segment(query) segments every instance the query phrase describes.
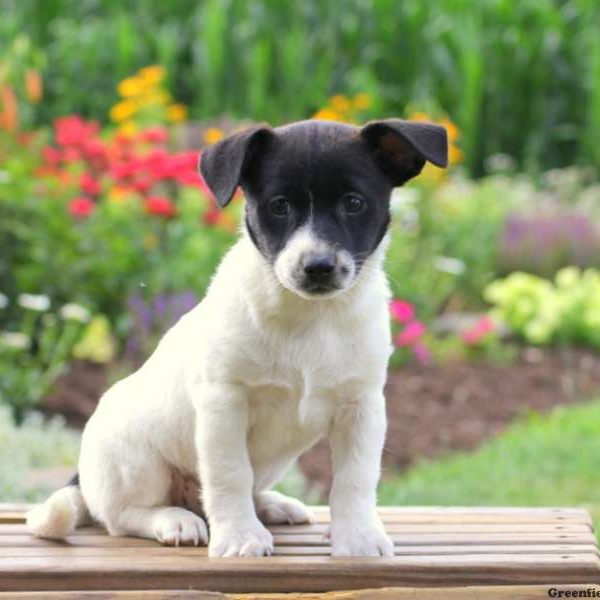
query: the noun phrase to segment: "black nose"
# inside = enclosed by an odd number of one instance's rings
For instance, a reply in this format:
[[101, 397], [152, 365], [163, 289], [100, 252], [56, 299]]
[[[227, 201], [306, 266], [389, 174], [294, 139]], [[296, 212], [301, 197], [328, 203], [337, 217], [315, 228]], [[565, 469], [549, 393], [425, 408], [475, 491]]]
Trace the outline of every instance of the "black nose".
[[324, 255], [322, 256], [313, 256], [307, 259], [304, 264], [304, 270], [306, 275], [310, 280], [322, 282], [328, 280], [334, 272], [335, 266], [335, 260], [334, 256]]

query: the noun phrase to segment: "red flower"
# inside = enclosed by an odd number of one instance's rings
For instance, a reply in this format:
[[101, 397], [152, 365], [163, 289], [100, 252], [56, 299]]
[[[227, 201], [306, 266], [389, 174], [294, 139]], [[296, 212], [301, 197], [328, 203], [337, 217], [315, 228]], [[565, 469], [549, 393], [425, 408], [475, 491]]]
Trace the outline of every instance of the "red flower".
[[146, 199], [145, 206], [148, 213], [167, 218], [174, 216], [175, 212], [175, 207], [170, 199], [160, 196], [151, 196]]
[[44, 147], [41, 151], [42, 157], [45, 162], [51, 166], [56, 166], [59, 162], [61, 158], [60, 152], [56, 149], [50, 146]]
[[406, 326], [404, 330], [397, 334], [395, 341], [398, 346], [410, 346], [414, 344], [422, 337], [426, 330], [425, 325], [419, 321], [413, 321]]
[[162, 127], [151, 127], [142, 132], [140, 136], [142, 140], [150, 143], [154, 143], [159, 144], [167, 142], [168, 138], [168, 133], [166, 129]]
[[80, 181], [80, 185], [81, 189], [84, 194], [94, 196], [98, 195], [101, 191], [101, 187], [97, 180], [96, 180], [88, 173], [86, 172], [81, 175]]
[[71, 215], [76, 218], [88, 218], [95, 209], [95, 203], [90, 199], [86, 197], [78, 197], [70, 201], [68, 209]]
[[215, 226], [219, 224], [221, 216], [221, 214], [219, 210], [215, 208], [210, 208], [202, 214], [202, 219], [204, 223], [210, 226]]
[[78, 115], [72, 115], [56, 119], [54, 124], [56, 141], [59, 145], [68, 146], [80, 145], [84, 143], [90, 138], [95, 136], [98, 132], [100, 128], [98, 123], [91, 121], [87, 122]]

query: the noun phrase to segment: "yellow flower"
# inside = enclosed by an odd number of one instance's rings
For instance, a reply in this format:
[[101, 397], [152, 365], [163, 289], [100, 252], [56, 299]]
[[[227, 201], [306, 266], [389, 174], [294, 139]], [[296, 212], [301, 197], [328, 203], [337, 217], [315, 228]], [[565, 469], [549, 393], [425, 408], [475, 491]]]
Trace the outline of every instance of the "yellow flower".
[[449, 141], [454, 142], [458, 137], [459, 133], [458, 128], [454, 122], [447, 118], [446, 118], [439, 121], [439, 124], [445, 127], [447, 131]]
[[136, 112], [137, 108], [136, 103], [131, 100], [124, 100], [119, 102], [112, 107], [110, 111], [110, 117], [113, 122], [119, 122], [124, 121], [133, 117]]
[[75, 358], [89, 360], [99, 363], [105, 363], [111, 361], [114, 357], [116, 353], [116, 343], [112, 334], [110, 324], [107, 318], [102, 315], [98, 315], [91, 320], [84, 331], [81, 339], [72, 351]]
[[138, 101], [140, 106], [160, 105], [164, 105], [171, 101], [171, 97], [169, 93], [163, 90], [157, 89], [159, 90], [152, 90], [140, 97]]
[[339, 113], [343, 113], [347, 112], [350, 108], [350, 102], [346, 96], [341, 94], [339, 94], [330, 98], [329, 104], [333, 109]]
[[342, 120], [341, 115], [332, 109], [328, 108], [323, 108], [318, 111], [313, 115], [313, 119], [323, 120], [340, 121]]
[[462, 162], [464, 159], [464, 154], [460, 148], [453, 144], [449, 142], [448, 153], [448, 160], [450, 165], [456, 164]]
[[221, 140], [224, 136], [224, 132], [218, 128], [212, 127], [207, 129], [204, 133], [203, 137], [205, 144], [209, 145], [217, 142]]
[[163, 67], [159, 65], [152, 65], [147, 67], [143, 68], [138, 71], [138, 75], [145, 81], [147, 85], [152, 86], [156, 85], [161, 82], [164, 78], [165, 74]]
[[129, 120], [122, 123], [117, 131], [123, 135], [130, 137], [136, 134], [138, 130], [137, 124], [133, 121]]
[[137, 77], [130, 77], [125, 79], [118, 84], [117, 90], [120, 95], [126, 98], [131, 98], [139, 95], [143, 93], [148, 89], [145, 83], [141, 78]]
[[167, 109], [167, 119], [172, 122], [180, 122], [184, 120], [187, 116], [187, 109], [184, 105], [180, 104], [171, 104]]
[[358, 93], [353, 97], [352, 102], [354, 108], [360, 111], [368, 109], [371, 105], [371, 99], [369, 95], [365, 93]]
[[427, 113], [418, 111], [414, 112], [409, 115], [409, 120], [418, 121], [430, 121], [432, 120], [430, 116]]

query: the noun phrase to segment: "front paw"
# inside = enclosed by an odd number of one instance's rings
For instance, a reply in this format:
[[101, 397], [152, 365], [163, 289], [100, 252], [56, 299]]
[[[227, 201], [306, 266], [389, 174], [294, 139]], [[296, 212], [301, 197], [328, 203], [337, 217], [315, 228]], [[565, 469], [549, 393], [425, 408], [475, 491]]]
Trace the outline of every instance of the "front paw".
[[211, 526], [210, 539], [208, 553], [210, 557], [255, 557], [267, 555], [271, 555], [273, 551], [273, 541], [272, 534], [257, 520], [248, 524], [220, 525]]
[[373, 556], [394, 557], [394, 546], [392, 541], [385, 532], [382, 526], [378, 525], [361, 526], [354, 523], [344, 523], [332, 527], [331, 536], [332, 552], [332, 556]]

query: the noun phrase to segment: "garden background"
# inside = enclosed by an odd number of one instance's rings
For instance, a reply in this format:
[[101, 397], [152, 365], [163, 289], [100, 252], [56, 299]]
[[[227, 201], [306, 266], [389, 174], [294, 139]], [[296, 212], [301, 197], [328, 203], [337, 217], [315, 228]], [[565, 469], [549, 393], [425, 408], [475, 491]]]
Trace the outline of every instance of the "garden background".
[[[389, 427], [381, 500], [385, 503], [583, 505], [600, 516], [600, 258], [600, 8], [595, 0], [482, 0], [317, 2], [279, 3], [262, 0], [221, 0], [124, 3], [111, 0], [4, 1], [0, 28], [0, 500], [36, 500], [66, 479], [75, 467], [80, 429], [104, 388], [142, 362], [165, 330], [203, 296], [217, 262], [235, 238], [243, 200], [220, 213], [196, 171], [199, 150], [249, 123], [266, 120], [275, 125], [311, 117], [359, 123], [386, 116], [433, 120], [449, 128], [451, 168], [446, 172], [429, 165], [418, 180], [392, 194], [393, 236], [386, 267], [394, 295], [390, 310], [396, 347], [387, 388]], [[282, 486], [311, 500], [324, 499], [330, 477], [326, 443], [307, 454]]]

